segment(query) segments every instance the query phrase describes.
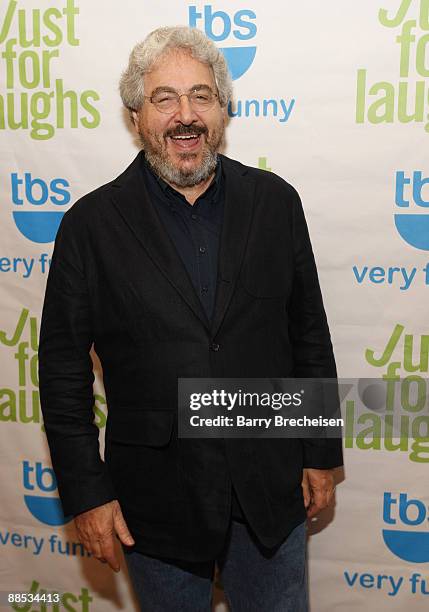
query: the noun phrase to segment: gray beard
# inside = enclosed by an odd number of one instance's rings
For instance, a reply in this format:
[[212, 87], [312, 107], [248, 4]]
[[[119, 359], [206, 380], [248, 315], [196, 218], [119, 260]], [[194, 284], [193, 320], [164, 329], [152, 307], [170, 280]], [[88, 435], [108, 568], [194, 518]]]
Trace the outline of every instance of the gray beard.
[[[217, 164], [218, 156], [216, 151], [212, 151], [210, 147], [206, 147], [201, 164], [197, 169], [185, 171], [177, 168], [170, 163], [169, 159], [153, 149], [140, 134], [140, 141], [144, 150], [146, 159], [149, 163], [157, 175], [167, 182], [182, 188], [193, 187], [206, 180], [214, 173]], [[196, 154], [190, 153], [182, 153], [181, 160], [190, 159]]]

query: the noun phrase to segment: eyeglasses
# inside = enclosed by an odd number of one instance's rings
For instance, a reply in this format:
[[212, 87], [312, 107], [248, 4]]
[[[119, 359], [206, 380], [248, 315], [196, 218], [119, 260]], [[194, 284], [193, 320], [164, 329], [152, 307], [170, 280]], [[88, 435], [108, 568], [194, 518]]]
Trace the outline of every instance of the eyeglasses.
[[215, 93], [208, 87], [203, 87], [189, 91], [191, 92], [180, 94], [173, 90], [165, 90], [157, 91], [151, 96], [143, 96], [152, 103], [159, 112], [167, 114], [171, 114], [177, 111], [180, 105], [180, 99], [183, 95], [187, 97], [192, 108], [197, 111], [203, 112], [212, 108], [219, 95]]

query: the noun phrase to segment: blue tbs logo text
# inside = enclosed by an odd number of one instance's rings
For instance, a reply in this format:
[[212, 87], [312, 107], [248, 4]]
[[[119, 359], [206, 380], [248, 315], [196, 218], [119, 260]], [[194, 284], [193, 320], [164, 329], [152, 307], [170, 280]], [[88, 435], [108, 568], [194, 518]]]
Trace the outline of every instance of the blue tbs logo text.
[[23, 461], [23, 485], [26, 492], [24, 496], [24, 500], [28, 510], [36, 519], [45, 524], [52, 526], [57, 526], [65, 524], [71, 520], [71, 516], [64, 516], [59, 498], [51, 495], [57, 490], [57, 484], [53, 469], [49, 467], [43, 467], [39, 461], [32, 465], [29, 461]]
[[253, 39], [256, 35], [257, 31], [257, 27], [254, 21], [257, 15], [251, 10], [240, 10], [230, 17], [225, 11], [215, 10], [212, 5], [205, 5], [199, 12], [196, 6], [189, 6], [189, 26], [195, 28], [199, 28], [202, 21], [204, 31], [208, 38], [217, 43], [222, 42], [231, 37], [242, 44], [238, 46], [233, 46], [219, 47], [224, 55], [233, 80], [235, 80], [242, 76], [250, 67], [255, 57], [256, 51], [256, 46], [243, 45], [242, 43]]
[[31, 173], [27, 172], [22, 177], [17, 173], [11, 173], [11, 195], [14, 209], [13, 218], [18, 229], [27, 239], [37, 243], [49, 243], [54, 241], [64, 212], [62, 208], [70, 202], [69, 182], [62, 178], [54, 178], [48, 182], [38, 177], [33, 177]]
[[[422, 171], [415, 171], [408, 176], [404, 171], [396, 171], [395, 198], [396, 206], [403, 210], [394, 215], [395, 225], [400, 235], [407, 243], [416, 248], [422, 250], [429, 250], [429, 214], [425, 214], [422, 209], [429, 209], [429, 177], [423, 177]], [[413, 208], [416, 211], [420, 210], [420, 213], [411, 213], [413, 205], [419, 208]]]
[[428, 525], [429, 515], [427, 506], [420, 499], [410, 499], [406, 493], [395, 494], [391, 492], [385, 492], [383, 500], [383, 520], [386, 527], [382, 531], [384, 541], [389, 550], [398, 557], [410, 563], [429, 563], [429, 536]]

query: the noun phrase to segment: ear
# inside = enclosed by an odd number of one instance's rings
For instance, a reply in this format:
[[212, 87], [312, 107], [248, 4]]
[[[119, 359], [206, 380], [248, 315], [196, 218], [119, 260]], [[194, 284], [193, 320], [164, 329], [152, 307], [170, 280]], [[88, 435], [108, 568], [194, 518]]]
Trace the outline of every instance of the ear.
[[228, 105], [224, 105], [226, 106], [222, 107], [222, 113], [223, 123], [224, 127], [226, 127], [228, 123], [229, 119], [228, 110]]
[[135, 129], [138, 134], [139, 132], [139, 116], [137, 111], [133, 110], [130, 113], [131, 119]]

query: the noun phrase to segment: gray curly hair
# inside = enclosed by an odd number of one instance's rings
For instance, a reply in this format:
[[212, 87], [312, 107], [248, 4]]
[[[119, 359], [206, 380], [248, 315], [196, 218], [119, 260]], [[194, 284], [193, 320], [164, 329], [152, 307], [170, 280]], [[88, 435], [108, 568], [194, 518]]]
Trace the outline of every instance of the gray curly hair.
[[131, 52], [127, 69], [122, 74], [119, 85], [120, 93], [124, 106], [130, 111], [139, 110], [144, 100], [143, 76], [151, 70], [155, 62], [166, 52], [176, 49], [186, 49], [190, 51], [192, 57], [210, 66], [213, 70], [218, 92], [220, 106], [226, 106], [232, 95], [232, 82], [225, 59], [222, 53], [211, 40], [206, 37], [200, 30], [184, 26], [162, 27], [155, 30], [148, 35], [143, 42], [138, 43]]

